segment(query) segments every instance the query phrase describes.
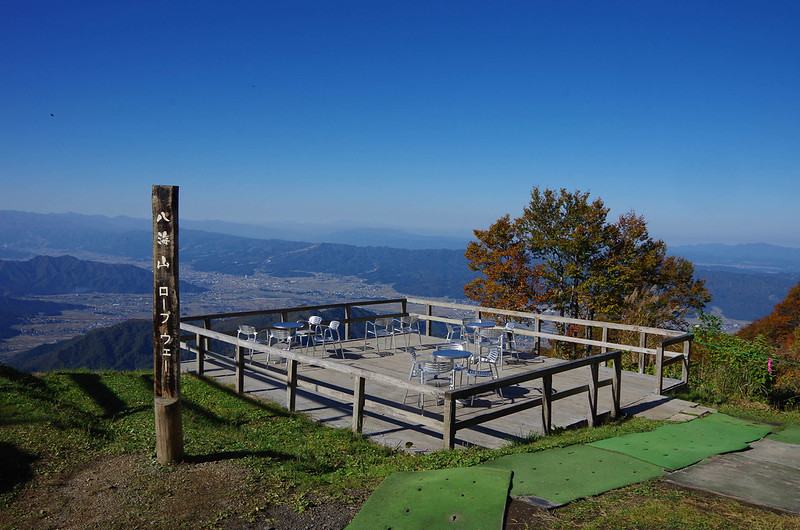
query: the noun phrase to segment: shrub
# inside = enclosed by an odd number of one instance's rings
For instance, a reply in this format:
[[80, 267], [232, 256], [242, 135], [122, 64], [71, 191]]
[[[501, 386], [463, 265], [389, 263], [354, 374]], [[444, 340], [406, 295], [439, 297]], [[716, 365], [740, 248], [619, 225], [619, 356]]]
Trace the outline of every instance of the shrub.
[[777, 363], [769, 363], [774, 351], [761, 336], [751, 341], [721, 332], [721, 319], [707, 314], [700, 315], [701, 324], [695, 327], [695, 337], [692, 363], [692, 378], [699, 390], [729, 397], [750, 399], [755, 398], [769, 398], [774, 388], [780, 368]]

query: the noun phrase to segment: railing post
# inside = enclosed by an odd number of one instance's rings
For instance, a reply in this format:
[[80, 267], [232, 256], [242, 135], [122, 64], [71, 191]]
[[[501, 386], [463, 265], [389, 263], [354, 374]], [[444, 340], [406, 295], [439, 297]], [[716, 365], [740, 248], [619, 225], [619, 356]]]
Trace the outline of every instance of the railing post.
[[543, 431], [545, 435], [549, 435], [551, 430], [552, 416], [552, 375], [546, 375], [542, 377], [543, 386], [542, 391], [542, 417]]
[[[432, 319], [428, 318], [426, 322], [426, 335], [431, 337], [432, 333]], [[426, 316], [430, 317], [433, 315], [433, 306], [430, 304], [426, 304]]]
[[[197, 371], [198, 375], [204, 375], [204, 367], [205, 353], [210, 349], [211, 345], [210, 338], [203, 336], [198, 335], [198, 339], [197, 344], [199, 352], [198, 353], [198, 358]], [[210, 319], [203, 319], [203, 328], [209, 330], [211, 327], [211, 323]]]
[[682, 380], [683, 384], [688, 386], [689, 376], [689, 364], [691, 352], [692, 344], [692, 337], [684, 343], [684, 357], [682, 363]]
[[541, 338], [538, 334], [541, 333], [542, 327], [542, 320], [538, 317], [534, 319], [534, 329], [537, 334], [534, 347], [534, 352], [537, 356], [541, 354]]
[[[609, 330], [607, 326], [603, 324], [602, 330], [602, 334], [601, 339], [603, 343], [607, 343], [609, 340]], [[607, 353], [609, 348], [605, 345], [601, 347], [601, 354]], [[608, 367], [609, 363], [610, 362], [606, 361], [604, 366]]]
[[296, 360], [287, 358], [286, 365], [287, 372], [286, 377], [287, 401], [287, 409], [293, 413], [296, 409], [297, 381], [297, 371], [298, 363]]
[[353, 407], [353, 421], [352, 430], [360, 435], [363, 430], [363, 423], [365, 399], [365, 379], [362, 377], [354, 377], [354, 384]]
[[445, 450], [450, 449], [454, 449], [455, 443], [456, 427], [455, 429], [456, 413], [456, 401], [452, 399], [450, 392], [446, 392], [444, 399], [443, 430], [443, 447]]
[[[585, 339], [591, 341], [593, 337], [593, 329], [590, 323], [584, 326], [584, 335]], [[591, 356], [591, 350], [592, 346], [587, 343], [584, 349], [584, 357], [588, 357]]]
[[612, 378], [612, 404], [611, 417], [615, 418], [619, 417], [621, 410], [620, 399], [621, 401], [621, 382], [622, 376], [621, 357], [622, 353], [618, 349], [615, 353], [613, 361], [613, 368], [614, 370]]
[[657, 349], [655, 368], [655, 392], [657, 395], [661, 395], [663, 388], [663, 368], [664, 348], [663, 343], [660, 343]]
[[236, 347], [236, 357], [235, 361], [236, 367], [236, 375], [235, 390], [238, 394], [242, 394], [244, 391], [244, 349], [241, 345], [237, 344]]
[[197, 375], [202, 376], [204, 373], [204, 359], [206, 350], [205, 347], [205, 337], [199, 333], [195, 335], [195, 340], [197, 347], [198, 351], [197, 356], [197, 365], [196, 369]]
[[594, 362], [589, 365], [590, 371], [590, 379], [588, 387], [589, 413], [587, 418], [589, 427], [595, 427], [597, 423], [597, 408], [598, 386], [598, 381], [599, 363]]
[[350, 304], [346, 304], [344, 309], [345, 311], [345, 315], [344, 332], [345, 340], [350, 340], [351, 332], [351, 325], [350, 321], [352, 316], [352, 308]]
[[[644, 371], [645, 359], [645, 355], [644, 351], [639, 353], [638, 368], [638, 373], [643, 373]], [[647, 340], [647, 332], [640, 332], [639, 348], [646, 348]]]

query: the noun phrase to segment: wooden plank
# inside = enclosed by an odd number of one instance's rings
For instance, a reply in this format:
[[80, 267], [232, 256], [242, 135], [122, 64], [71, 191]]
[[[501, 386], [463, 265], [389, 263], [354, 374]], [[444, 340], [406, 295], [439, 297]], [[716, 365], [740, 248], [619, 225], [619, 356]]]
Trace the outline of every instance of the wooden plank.
[[385, 416], [405, 421], [412, 425], [419, 424], [430, 428], [439, 432], [443, 432], [444, 428], [443, 422], [438, 415], [427, 416], [420, 413], [422, 412], [412, 412], [392, 406], [390, 406], [367, 399], [364, 409], [379, 416]]
[[[332, 303], [317, 305], [299, 306], [291, 308], [291, 312], [305, 312], [349, 307], [357, 307], [375, 305], [384, 305], [403, 302], [407, 299], [401, 298], [395, 299], [366, 300], [362, 301], [341, 303]], [[273, 309], [269, 310], [254, 310], [226, 313], [188, 316], [181, 319], [182, 322], [189, 322], [206, 319], [223, 319], [274, 314], [279, 314], [286, 309]], [[369, 320], [372, 319], [368, 317], [360, 320]]]
[[466, 419], [458, 420], [456, 424], [457, 430], [471, 427], [476, 425], [508, 416], [542, 405], [542, 397], [538, 398], [532, 398], [531, 400], [500, 408], [494, 409], [489, 412], [485, 413]]
[[643, 331], [654, 334], [672, 337], [683, 335], [685, 333], [680, 331], [634, 325], [623, 324], [599, 321], [595, 321], [552, 315], [548, 315], [486, 307], [430, 300], [413, 297], [407, 297], [407, 302], [413, 304], [424, 305], [429, 303], [438, 307], [468, 311], [483, 312], [491, 314], [495, 314], [518, 317], [528, 320], [538, 318], [550, 322], [558, 322], [568, 324], [586, 325], [589, 324], [597, 326], [606, 325], [613, 329], [638, 332]]

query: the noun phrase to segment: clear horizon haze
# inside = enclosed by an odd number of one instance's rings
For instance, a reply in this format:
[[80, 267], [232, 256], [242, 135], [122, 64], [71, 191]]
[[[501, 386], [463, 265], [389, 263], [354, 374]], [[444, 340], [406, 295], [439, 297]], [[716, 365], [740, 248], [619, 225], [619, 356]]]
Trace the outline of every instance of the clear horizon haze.
[[532, 187], [586, 191], [605, 202], [612, 220], [629, 210], [645, 217], [652, 237], [674, 244], [761, 242], [800, 248], [800, 31], [800, 3], [779, 1], [548, 1], [512, 2], [468, 1], [122, 2], [34, 1], [6, 3], [0, 23], [0, 180], [0, 210], [149, 217], [152, 184], [179, 185], [181, 218], [253, 224], [354, 222], [362, 225], [391, 226], [417, 233], [466, 236], [507, 214], [516, 217], [529, 202]]

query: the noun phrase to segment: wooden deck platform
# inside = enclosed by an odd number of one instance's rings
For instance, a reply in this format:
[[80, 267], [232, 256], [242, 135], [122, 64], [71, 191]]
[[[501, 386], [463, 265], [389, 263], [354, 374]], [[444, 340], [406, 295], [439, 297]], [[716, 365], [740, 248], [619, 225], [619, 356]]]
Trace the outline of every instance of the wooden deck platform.
[[[367, 402], [362, 434], [380, 444], [408, 451], [425, 452], [440, 450], [442, 446], [442, 434], [420, 423], [388, 417], [382, 413], [381, 403], [403, 403], [404, 389], [368, 381], [365, 390]], [[303, 377], [312, 377], [344, 392], [353, 392], [353, 379], [344, 374], [300, 363], [297, 375], [301, 383], [296, 400], [295, 409], [330, 427], [352, 428], [352, 404], [317, 394], [313, 386], [302, 385]], [[623, 371], [621, 387], [622, 413], [642, 415], [656, 419], [689, 419], [710, 411], [695, 404], [654, 394], [654, 377], [647, 375]], [[403, 381], [408, 380], [411, 363], [403, 338], [398, 338], [398, 349], [385, 348], [383, 341], [377, 349], [373, 338], [365, 347], [364, 339], [344, 342], [344, 360], [330, 348], [325, 352], [318, 346], [317, 356], [387, 375]], [[496, 448], [536, 434], [543, 434], [541, 407], [534, 408], [456, 432], [456, 447], [478, 446]], [[265, 354], [257, 353], [253, 357], [253, 365], [262, 367], [261, 374], [247, 369], [244, 381], [244, 393], [286, 406], [287, 396], [283, 362], [265, 365]], [[478, 396], [472, 405], [458, 403], [456, 413], [459, 420], [482, 414], [491, 409], [541, 397], [541, 380], [504, 388], [503, 398], [493, 393]], [[554, 402], [552, 409], [552, 424], [554, 428], [575, 426], [587, 422], [588, 396], [582, 393]], [[506, 353], [500, 377], [534, 370], [566, 361], [522, 353], [518, 361]], [[234, 363], [206, 358], [204, 374], [227, 384], [235, 384]], [[589, 366], [553, 376], [553, 389], [557, 391], [586, 384], [589, 379]], [[440, 339], [423, 335], [421, 346], [416, 335], [408, 337], [420, 360], [429, 359]], [[609, 413], [612, 405], [611, 386], [598, 389], [598, 414]], [[443, 416], [443, 406], [427, 398], [424, 407], [424, 416]], [[419, 413], [418, 396], [409, 392], [406, 409]], [[600, 379], [610, 378], [612, 369], [600, 368]], [[184, 367], [184, 371], [196, 371], [190, 360]]]

